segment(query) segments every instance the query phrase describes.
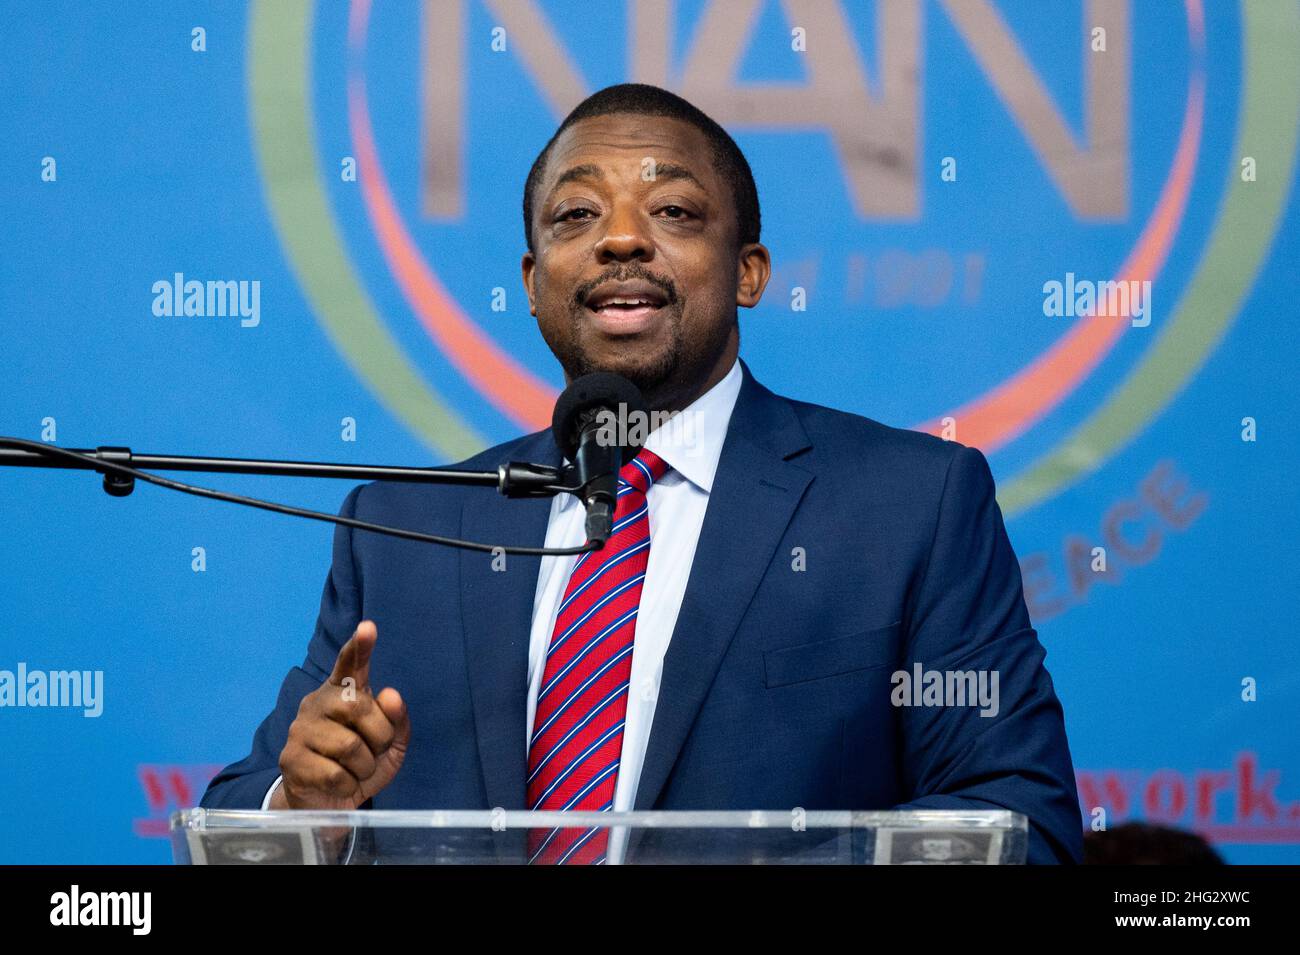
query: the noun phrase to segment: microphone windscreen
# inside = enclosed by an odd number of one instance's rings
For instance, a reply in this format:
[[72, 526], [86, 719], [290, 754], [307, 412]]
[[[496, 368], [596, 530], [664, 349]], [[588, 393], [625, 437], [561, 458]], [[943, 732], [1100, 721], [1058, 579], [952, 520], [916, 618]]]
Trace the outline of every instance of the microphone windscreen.
[[582, 429], [601, 409], [608, 409], [621, 416], [635, 414], [644, 415], [648, 413], [642, 393], [632, 382], [620, 375], [608, 372], [596, 372], [577, 379], [566, 388], [557, 401], [553, 415], [552, 432], [557, 445], [569, 461], [574, 459]]

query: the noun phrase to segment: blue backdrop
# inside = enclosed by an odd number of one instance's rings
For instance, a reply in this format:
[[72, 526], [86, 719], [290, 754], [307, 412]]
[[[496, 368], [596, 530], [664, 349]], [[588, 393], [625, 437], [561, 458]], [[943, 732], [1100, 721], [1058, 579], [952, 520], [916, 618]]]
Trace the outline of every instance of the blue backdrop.
[[[1300, 7], [1290, 0], [842, 3], [748, 1], [617, 4], [438, 0], [387, 3], [268, 0], [258, 3], [43, 4], [40, 15], [7, 1], [0, 64], [6, 92], [0, 160], [0, 433], [76, 447], [123, 443], [143, 452], [433, 465], [541, 425], [562, 378], [532, 323], [520, 280], [522, 180], [561, 117], [588, 92], [626, 79], [656, 82], [686, 95], [730, 129], [754, 167], [776, 270], [761, 307], [741, 314], [742, 355], [768, 387], [903, 426], [935, 429], [987, 451], [1067, 720], [1086, 822], [1150, 818], [1206, 833], [1232, 862], [1300, 862], [1300, 663], [1291, 608], [1297, 574], [1295, 468], [1296, 128], [1300, 111]], [[329, 559], [330, 527], [142, 487], [125, 500], [106, 497], [87, 473], [0, 470], [0, 862], [166, 862], [166, 815], [195, 802], [215, 768], [243, 755], [286, 670], [303, 658]], [[1048, 315], [1050, 282], [1150, 281], [1145, 315]], [[12, 706], [19, 669], [100, 673], [103, 707]], [[221, 488], [334, 512], [350, 484], [208, 478]]]

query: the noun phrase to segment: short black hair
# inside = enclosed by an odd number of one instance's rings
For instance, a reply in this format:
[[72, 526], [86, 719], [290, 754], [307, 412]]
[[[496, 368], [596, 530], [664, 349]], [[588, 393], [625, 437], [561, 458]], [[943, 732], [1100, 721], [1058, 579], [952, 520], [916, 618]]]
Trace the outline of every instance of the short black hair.
[[725, 129], [692, 104], [670, 91], [649, 84], [625, 83], [604, 88], [587, 97], [567, 115], [535, 160], [527, 177], [523, 199], [523, 216], [526, 244], [530, 253], [534, 251], [532, 228], [534, 195], [543, 175], [551, 149], [557, 138], [571, 125], [586, 118], [621, 113], [662, 116], [683, 120], [699, 129], [708, 140], [715, 169], [724, 181], [730, 183], [736, 216], [738, 247], [760, 241], [761, 217], [757, 190], [751, 170], [745, 156]]

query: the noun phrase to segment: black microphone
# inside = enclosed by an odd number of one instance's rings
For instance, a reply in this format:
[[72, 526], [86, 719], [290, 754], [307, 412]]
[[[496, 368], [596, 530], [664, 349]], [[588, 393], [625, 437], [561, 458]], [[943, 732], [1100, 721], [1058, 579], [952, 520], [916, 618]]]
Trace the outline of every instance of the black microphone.
[[560, 396], [554, 410], [552, 432], [559, 449], [573, 464], [577, 494], [586, 509], [586, 536], [589, 542], [603, 545], [610, 537], [617, 500], [618, 474], [624, 463], [634, 457], [638, 449], [628, 438], [646, 432], [643, 428], [630, 427], [629, 423], [647, 415], [646, 403], [639, 389], [627, 379], [614, 373], [598, 372], [581, 377], [570, 384]]

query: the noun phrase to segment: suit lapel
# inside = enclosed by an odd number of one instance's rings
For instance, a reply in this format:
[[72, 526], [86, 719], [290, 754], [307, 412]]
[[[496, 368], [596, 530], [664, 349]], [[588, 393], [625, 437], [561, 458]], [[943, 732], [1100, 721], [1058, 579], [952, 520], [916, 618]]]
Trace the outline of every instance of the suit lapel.
[[789, 403], [757, 384], [742, 361], [744, 378], [723, 446], [685, 595], [666, 655], [651, 735], [634, 803], [637, 810], [654, 808], [733, 636], [811, 479], [813, 473], [787, 459], [810, 445], [807, 436]]
[[[505, 555], [505, 570], [493, 570], [493, 556], [482, 552], [461, 551], [459, 585], [467, 666], [475, 727], [488, 806], [512, 809], [525, 807], [527, 671], [529, 639], [540, 557]], [[460, 538], [496, 545], [543, 546], [551, 507], [551, 498], [512, 500], [478, 491], [466, 497], [463, 507]], [[508, 459], [558, 465], [561, 458], [547, 431], [527, 438], [508, 453]]]

